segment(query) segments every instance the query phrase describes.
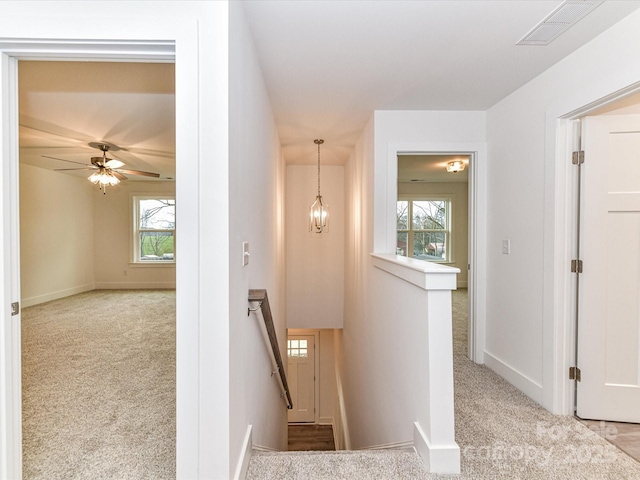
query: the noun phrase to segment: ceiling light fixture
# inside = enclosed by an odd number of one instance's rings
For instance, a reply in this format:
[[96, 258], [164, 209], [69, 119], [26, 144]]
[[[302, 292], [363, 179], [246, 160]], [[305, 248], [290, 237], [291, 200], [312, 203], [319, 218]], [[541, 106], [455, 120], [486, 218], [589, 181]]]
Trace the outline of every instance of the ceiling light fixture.
[[464, 170], [465, 169], [465, 165], [463, 161], [459, 160], [454, 160], [456, 161], [451, 161], [446, 164], [446, 168], [447, 172], [452, 173], [457, 173]]
[[317, 174], [318, 182], [317, 195], [314, 202], [310, 208], [310, 215], [309, 232], [318, 233], [328, 232], [328, 213], [329, 207], [323, 200], [320, 189], [320, 145], [324, 143], [324, 139], [315, 139], [314, 142], [318, 147], [318, 167]]

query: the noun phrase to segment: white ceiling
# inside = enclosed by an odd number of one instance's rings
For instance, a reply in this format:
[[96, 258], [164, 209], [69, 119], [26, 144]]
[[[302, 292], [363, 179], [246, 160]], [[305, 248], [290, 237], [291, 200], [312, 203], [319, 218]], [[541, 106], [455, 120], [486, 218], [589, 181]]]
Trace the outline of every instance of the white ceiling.
[[[286, 160], [289, 164], [313, 164], [318, 160], [314, 138], [323, 138], [322, 164], [344, 164], [374, 110], [394, 109], [457, 110], [485, 110], [639, 7], [640, 1], [607, 1], [547, 46], [516, 46], [516, 42], [560, 4], [559, 0], [458, 1], [454, 0], [303, 0], [242, 0], [264, 74]], [[108, 155], [126, 163], [126, 168], [156, 172], [163, 178], [175, 178], [175, 127], [174, 70], [171, 64], [52, 62], [23, 61], [19, 67], [21, 161], [47, 168], [68, 168], [71, 164], [42, 157], [46, 155], [84, 163], [100, 153], [88, 145], [93, 142], [106, 142], [122, 147]]]
[[[49, 169], [74, 168], [77, 166], [61, 160], [89, 164], [92, 156], [101, 156], [102, 152], [89, 145], [97, 143], [113, 144], [107, 158], [115, 158], [125, 163], [123, 168], [159, 173], [162, 180], [175, 178], [175, 103], [174, 64], [166, 64], [20, 61], [18, 69], [19, 86], [20, 162]], [[79, 170], [64, 173], [87, 177], [91, 172]], [[131, 180], [154, 181], [149, 178], [125, 174]], [[47, 157], [57, 157], [59, 161]]]
[[276, 119], [286, 161], [297, 164], [313, 163], [316, 159], [313, 138], [323, 138], [322, 163], [341, 164], [345, 162], [366, 123], [375, 109], [452, 110], [485, 110], [523, 85], [640, 6], [639, 1], [606, 1], [547, 46], [517, 46], [516, 42], [562, 2], [555, 0], [499, 1], [403, 0], [308, 0], [304, 1], [244, 0], [243, 4], [261, 63]]
[[[464, 183], [468, 182], [469, 155], [452, 155], [433, 154], [429, 155], [398, 155], [398, 183]], [[456, 160], [464, 162], [465, 168], [462, 172], [452, 173], [446, 171], [446, 163]]]

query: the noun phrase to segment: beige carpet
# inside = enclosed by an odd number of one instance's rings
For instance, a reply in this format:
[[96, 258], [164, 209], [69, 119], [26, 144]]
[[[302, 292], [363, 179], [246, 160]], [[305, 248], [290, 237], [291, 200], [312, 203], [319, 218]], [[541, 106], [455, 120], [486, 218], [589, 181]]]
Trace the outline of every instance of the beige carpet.
[[175, 291], [94, 291], [24, 309], [22, 313], [23, 465], [25, 479], [175, 479]]
[[467, 290], [453, 292], [455, 410], [456, 440], [461, 450], [462, 473], [456, 476], [446, 475], [429, 475], [415, 453], [374, 451], [333, 452], [254, 453], [247, 478], [251, 480], [279, 480], [398, 479], [449, 479], [472, 480], [489, 479], [520, 480], [605, 480], [640, 479], [640, 464], [571, 417], [560, 417], [552, 415], [487, 368], [472, 363], [466, 358], [467, 344]]

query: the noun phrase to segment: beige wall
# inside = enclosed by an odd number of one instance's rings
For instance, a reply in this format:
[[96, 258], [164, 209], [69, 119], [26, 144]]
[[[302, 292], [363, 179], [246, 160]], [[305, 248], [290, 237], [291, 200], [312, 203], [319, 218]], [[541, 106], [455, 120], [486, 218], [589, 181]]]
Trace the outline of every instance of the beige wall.
[[458, 288], [467, 288], [468, 271], [467, 267], [468, 263], [468, 183], [398, 183], [398, 195], [443, 195], [452, 198], [452, 231], [451, 233], [453, 242], [452, 259], [451, 265], [460, 269], [457, 279], [457, 284]]
[[[175, 196], [175, 182], [139, 182], [129, 181], [120, 183], [117, 188], [108, 189], [106, 195], [101, 193], [95, 186], [92, 190], [95, 208], [94, 212], [95, 224], [94, 233], [95, 255], [94, 259], [96, 288], [114, 289], [149, 288], [175, 288], [175, 265], [147, 265], [131, 264], [132, 252], [132, 229], [133, 219], [132, 215], [133, 195], [168, 195]], [[179, 215], [177, 212], [177, 221], [176, 242], [179, 242]], [[176, 203], [178, 213], [180, 208]]]
[[27, 165], [20, 166], [20, 252], [21, 304], [25, 307], [93, 289], [94, 285], [94, 218], [93, 197], [91, 193], [92, 185], [86, 180]]
[[20, 261], [22, 306], [29, 306], [97, 288], [175, 288], [175, 266], [152, 267], [148, 266], [134, 267], [130, 266], [131, 246], [131, 193], [160, 194], [175, 194], [175, 182], [123, 182], [119, 186], [109, 189], [106, 195], [85, 179], [27, 165], [20, 165], [20, 240], [21, 256]]

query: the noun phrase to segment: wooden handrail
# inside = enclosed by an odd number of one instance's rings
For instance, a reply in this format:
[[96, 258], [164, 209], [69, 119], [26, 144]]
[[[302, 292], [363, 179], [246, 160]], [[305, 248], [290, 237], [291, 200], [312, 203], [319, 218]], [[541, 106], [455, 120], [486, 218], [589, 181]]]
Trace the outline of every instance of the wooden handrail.
[[288, 386], [287, 380], [274, 326], [273, 319], [268, 299], [267, 292], [265, 289], [249, 289], [248, 301], [252, 303], [259, 303], [259, 307], [255, 309], [249, 309], [249, 312], [260, 310], [264, 321], [264, 329], [261, 329], [266, 342], [269, 342], [271, 360], [274, 370], [271, 374], [279, 373], [279, 381], [282, 392], [282, 395], [285, 400], [288, 409], [292, 409], [293, 405]]

